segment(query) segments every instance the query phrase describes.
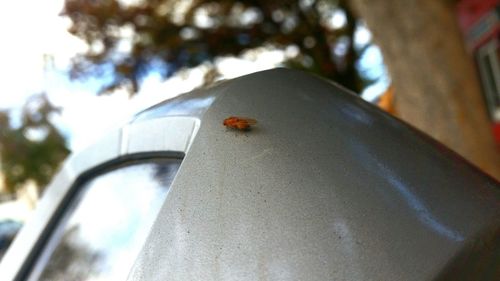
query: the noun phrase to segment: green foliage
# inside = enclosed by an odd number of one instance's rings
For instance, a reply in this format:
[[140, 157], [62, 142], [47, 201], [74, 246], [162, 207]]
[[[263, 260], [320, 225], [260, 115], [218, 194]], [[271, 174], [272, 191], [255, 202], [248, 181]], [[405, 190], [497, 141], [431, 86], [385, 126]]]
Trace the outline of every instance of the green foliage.
[[65, 140], [51, 123], [49, 119], [51, 115], [58, 112], [58, 109], [51, 105], [44, 94], [31, 97], [23, 107], [21, 119], [21, 125], [17, 128], [12, 128], [10, 122], [9, 112], [0, 112], [0, 149], [1, 171], [4, 175], [5, 184], [9, 191], [13, 192], [31, 179], [41, 188], [45, 187], [57, 169], [60, 162], [66, 157], [69, 152], [65, 144]]
[[[137, 91], [142, 78], [152, 70], [157, 71], [167, 77], [184, 67], [192, 67], [208, 62], [212, 62], [219, 56], [238, 55], [245, 51], [263, 46], [283, 50], [289, 48], [299, 51], [285, 64], [291, 67], [305, 69], [336, 81], [357, 92], [361, 91], [369, 81], [361, 77], [355, 66], [361, 51], [354, 48], [353, 39], [357, 23], [344, 0], [311, 0], [291, 1], [225, 0], [221, 1], [199, 0], [159, 0], [143, 1], [133, 5], [126, 5], [117, 0], [88, 1], [78, 0], [66, 0], [63, 14], [67, 15], [72, 21], [70, 32], [85, 40], [89, 46], [88, 52], [75, 58], [71, 76], [81, 78], [111, 74], [113, 81], [104, 87], [102, 92], [108, 92], [120, 86], [127, 86], [133, 94]], [[346, 17], [346, 24], [338, 28], [328, 23], [336, 12], [344, 12]]]

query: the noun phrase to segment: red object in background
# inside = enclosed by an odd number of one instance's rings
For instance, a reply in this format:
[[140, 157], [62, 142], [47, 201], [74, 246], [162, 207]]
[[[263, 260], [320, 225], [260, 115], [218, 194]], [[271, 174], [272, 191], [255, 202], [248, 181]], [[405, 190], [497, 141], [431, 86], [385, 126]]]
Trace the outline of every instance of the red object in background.
[[461, 0], [457, 5], [457, 15], [464, 38], [469, 51], [474, 57], [479, 75], [481, 80], [482, 90], [492, 124], [492, 130], [496, 143], [500, 146], [500, 47], [499, 39], [500, 35], [500, 0]]
[[493, 132], [495, 139], [496, 142], [499, 146], [500, 149], [500, 123], [497, 123], [493, 125]]
[[466, 30], [470, 27], [480, 18], [487, 13], [495, 8], [499, 4], [499, 0], [461, 0], [457, 5], [457, 11], [459, 18], [459, 22], [462, 30]]
[[499, 5], [499, 0], [462, 0], [457, 5], [458, 20], [468, 48], [472, 52], [484, 43], [490, 40], [497, 35], [498, 35], [500, 27], [498, 23], [499, 13], [496, 9]]

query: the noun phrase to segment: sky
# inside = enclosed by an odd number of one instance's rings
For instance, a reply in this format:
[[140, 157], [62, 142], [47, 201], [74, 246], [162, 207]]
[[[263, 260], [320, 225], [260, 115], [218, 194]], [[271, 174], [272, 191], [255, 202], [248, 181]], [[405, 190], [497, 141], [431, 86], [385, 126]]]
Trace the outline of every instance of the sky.
[[[118, 91], [111, 95], [99, 96], [95, 94], [101, 85], [98, 80], [72, 81], [68, 78], [67, 72], [70, 66], [70, 60], [75, 54], [85, 52], [88, 46], [66, 31], [70, 24], [69, 19], [59, 16], [65, 0], [19, 0], [3, 2], [0, 12], [0, 34], [3, 38], [0, 56], [0, 80], [2, 87], [0, 94], [0, 110], [10, 109], [13, 117], [19, 116], [21, 107], [29, 96], [42, 92], [47, 92], [50, 102], [62, 108], [62, 114], [53, 117], [53, 122], [67, 138], [70, 150], [78, 150], [88, 145], [111, 127], [124, 123], [133, 114], [160, 101], [191, 90], [201, 84], [206, 67], [202, 65], [190, 71], [163, 81], [160, 76], [153, 73], [146, 78], [139, 93], [131, 99], [125, 91]], [[265, 50], [257, 56], [249, 54], [241, 58], [231, 57], [217, 60], [216, 64], [225, 79], [232, 78], [253, 72], [278, 66], [292, 50], [281, 51]], [[374, 77], [384, 76], [385, 78], [365, 91], [362, 96], [371, 101], [387, 87], [388, 79], [385, 73], [380, 52], [377, 47], [371, 47], [366, 53], [360, 64]], [[365, 28], [356, 34], [359, 42], [370, 40], [370, 33]], [[341, 25], [343, 20], [342, 15], [338, 15], [332, 18], [332, 25]]]

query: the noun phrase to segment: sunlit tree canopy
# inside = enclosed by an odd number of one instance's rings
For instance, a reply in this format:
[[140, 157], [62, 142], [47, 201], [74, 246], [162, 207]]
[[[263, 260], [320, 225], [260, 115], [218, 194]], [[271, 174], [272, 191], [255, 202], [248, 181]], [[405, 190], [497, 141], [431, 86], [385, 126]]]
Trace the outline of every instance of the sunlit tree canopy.
[[[355, 65], [366, 46], [355, 46], [354, 35], [358, 24], [344, 0], [260, 1], [245, 0], [241, 1], [175, 0], [129, 1], [106, 0], [98, 1], [66, 0], [63, 14], [68, 16], [72, 22], [70, 32], [82, 39], [88, 44], [87, 52], [74, 58], [72, 78], [84, 78], [92, 76], [111, 77], [108, 84], [103, 87], [102, 92], [108, 92], [118, 87], [125, 86], [133, 93], [137, 91], [143, 78], [152, 71], [159, 73], [165, 78], [182, 69], [213, 62], [216, 58], [224, 56], [237, 56], [246, 51], [257, 48], [263, 48], [283, 50], [286, 55], [286, 65], [294, 68], [305, 69], [336, 81], [357, 92], [361, 91], [370, 81], [361, 75]], [[207, 80], [215, 79], [212, 74]]]
[[4, 176], [5, 185], [9, 191], [13, 191], [29, 181], [32, 180], [41, 188], [47, 184], [57, 169], [59, 164], [66, 156], [69, 152], [66, 147], [64, 138], [53, 125], [50, 119], [53, 114], [57, 114], [58, 109], [50, 104], [46, 96], [42, 94], [33, 96], [25, 105], [22, 111], [21, 122], [20, 126], [12, 126], [10, 114], [6, 111], [0, 112], [0, 146], [1, 172]]

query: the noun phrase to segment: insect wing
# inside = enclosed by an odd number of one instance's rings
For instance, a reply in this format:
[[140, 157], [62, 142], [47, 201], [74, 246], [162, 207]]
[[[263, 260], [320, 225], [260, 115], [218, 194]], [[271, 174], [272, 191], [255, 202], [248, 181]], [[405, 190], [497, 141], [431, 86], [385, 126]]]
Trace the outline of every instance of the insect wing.
[[257, 123], [257, 121], [255, 119], [243, 117], [239, 117], [240, 120], [244, 120], [248, 125], [256, 125]]

